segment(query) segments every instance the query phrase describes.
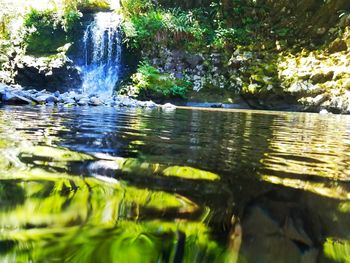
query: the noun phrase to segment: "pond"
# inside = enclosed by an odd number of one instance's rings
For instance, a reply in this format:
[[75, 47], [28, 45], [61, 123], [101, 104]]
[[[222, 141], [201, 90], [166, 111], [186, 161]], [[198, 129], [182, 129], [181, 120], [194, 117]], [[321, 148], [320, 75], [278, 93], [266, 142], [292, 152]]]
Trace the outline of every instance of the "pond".
[[231, 262], [349, 262], [350, 254], [350, 116], [229, 110], [187, 109], [165, 110], [118, 109], [105, 107], [27, 107], [3, 106], [0, 111], [0, 262]]

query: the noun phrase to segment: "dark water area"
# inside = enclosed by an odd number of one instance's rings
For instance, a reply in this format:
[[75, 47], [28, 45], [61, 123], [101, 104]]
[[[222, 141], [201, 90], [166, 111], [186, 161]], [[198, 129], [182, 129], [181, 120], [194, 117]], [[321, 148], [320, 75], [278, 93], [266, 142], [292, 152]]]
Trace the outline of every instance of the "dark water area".
[[119, 109], [104, 107], [89, 108], [27, 107], [6, 106], [0, 109], [0, 262], [350, 262], [350, 186], [349, 181], [350, 117], [299, 113], [262, 112], [242, 110], [179, 109], [170, 111], [159, 110]]

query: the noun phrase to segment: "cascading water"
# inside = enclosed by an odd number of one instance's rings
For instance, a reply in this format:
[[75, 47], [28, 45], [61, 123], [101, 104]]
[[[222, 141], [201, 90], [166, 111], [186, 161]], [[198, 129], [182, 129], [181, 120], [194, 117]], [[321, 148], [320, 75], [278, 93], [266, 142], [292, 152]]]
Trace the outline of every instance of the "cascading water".
[[116, 84], [120, 76], [121, 64], [121, 59], [122, 41], [120, 27], [120, 18], [115, 12], [101, 12], [95, 14], [93, 22], [88, 26], [84, 33], [83, 42], [83, 55], [84, 59], [81, 68], [83, 81], [82, 88], [82, 92], [86, 94], [95, 94], [101, 96], [112, 96]]

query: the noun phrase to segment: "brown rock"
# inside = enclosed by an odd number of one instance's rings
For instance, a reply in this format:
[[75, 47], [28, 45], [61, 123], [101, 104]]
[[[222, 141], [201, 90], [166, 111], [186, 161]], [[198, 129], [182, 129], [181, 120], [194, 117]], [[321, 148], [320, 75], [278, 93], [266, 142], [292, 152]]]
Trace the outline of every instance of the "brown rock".
[[341, 39], [337, 39], [331, 43], [328, 49], [328, 50], [330, 53], [334, 53], [343, 51], [347, 51], [347, 45], [345, 40]]

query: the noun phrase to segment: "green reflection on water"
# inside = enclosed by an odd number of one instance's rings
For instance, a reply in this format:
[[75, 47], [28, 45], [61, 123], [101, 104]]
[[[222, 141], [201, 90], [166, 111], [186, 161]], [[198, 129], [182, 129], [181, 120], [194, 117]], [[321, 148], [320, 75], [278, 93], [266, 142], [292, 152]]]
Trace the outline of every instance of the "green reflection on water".
[[[177, 209], [179, 214], [195, 210], [196, 206], [187, 199], [162, 192], [157, 192], [114, 184], [101, 182], [93, 178], [76, 178], [66, 179], [62, 178], [48, 181], [35, 180], [14, 182], [8, 181], [0, 181], [2, 198], [15, 191], [19, 197], [2, 207], [0, 213], [1, 241], [9, 246], [2, 257], [13, 262], [27, 262], [31, 259], [35, 262], [52, 261], [87, 262], [156, 262], [160, 260], [169, 263], [171, 258], [177, 249], [177, 243], [184, 242], [184, 262], [192, 262], [198, 257], [210, 258], [216, 260], [223, 256], [224, 250], [215, 242], [210, 240], [209, 229], [202, 221], [190, 222], [180, 219], [173, 222], [156, 219], [143, 221], [138, 219], [141, 211], [145, 212], [149, 209], [166, 213], [168, 209]], [[184, 235], [183, 240], [179, 240], [178, 232]]]
[[[0, 262], [181, 262], [222, 262], [266, 262], [329, 262], [325, 259], [346, 263], [350, 229], [349, 186], [349, 139], [347, 122], [323, 121], [316, 115], [294, 114], [213, 113], [176, 111], [170, 116], [163, 116], [157, 111], [149, 113], [141, 112], [117, 116], [113, 108], [113, 114], [80, 115], [81, 111], [47, 117], [43, 115], [32, 121], [32, 112], [22, 118], [23, 112], [0, 115]], [[114, 157], [103, 153], [106, 148], [116, 155], [125, 157]], [[55, 145], [66, 145], [72, 150]]]
[[350, 244], [349, 240], [336, 240], [332, 238], [328, 238], [324, 244], [324, 251], [326, 256], [331, 259], [337, 262], [342, 262], [346, 263], [350, 262]]
[[[135, 187], [117, 179], [100, 176], [99, 178], [75, 176], [69, 173], [69, 165], [92, 163], [101, 164], [117, 172], [151, 174], [182, 177], [182, 171], [185, 179], [217, 180], [218, 175], [189, 167], [167, 167], [163, 165], [142, 162], [135, 159], [113, 158], [109, 160], [101, 160], [91, 155], [80, 153], [63, 148], [44, 146], [36, 146], [23, 142], [16, 144], [16, 148], [8, 148], [8, 144], [3, 143], [2, 168], [6, 173], [0, 174], [0, 261], [10, 262], [175, 262], [179, 258], [184, 262], [222, 262], [228, 257], [223, 246], [211, 239], [210, 230], [205, 221], [210, 212], [209, 207], [203, 209], [183, 195]], [[186, 219], [191, 214], [195, 215], [191, 220]]]

